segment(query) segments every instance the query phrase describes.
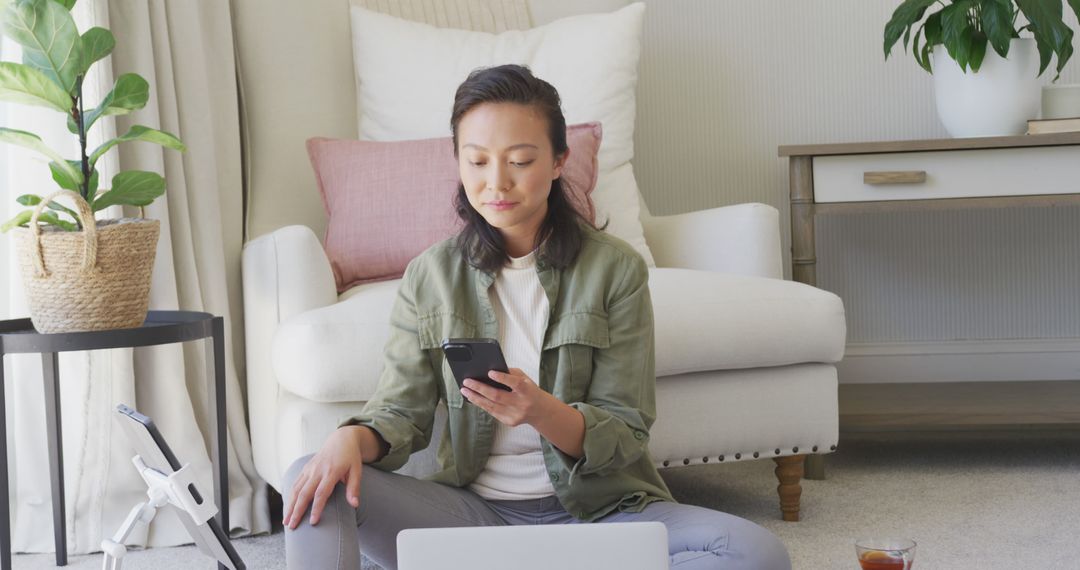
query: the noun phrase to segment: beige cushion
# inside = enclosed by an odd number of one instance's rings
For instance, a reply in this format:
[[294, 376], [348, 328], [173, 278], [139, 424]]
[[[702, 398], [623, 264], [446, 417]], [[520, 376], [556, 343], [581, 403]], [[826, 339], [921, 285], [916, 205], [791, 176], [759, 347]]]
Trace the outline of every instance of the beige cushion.
[[700, 371], [769, 367], [808, 362], [835, 363], [842, 358], [845, 345], [846, 323], [842, 300], [835, 294], [794, 281], [684, 269], [651, 269], [649, 283], [655, 317], [657, 377]]

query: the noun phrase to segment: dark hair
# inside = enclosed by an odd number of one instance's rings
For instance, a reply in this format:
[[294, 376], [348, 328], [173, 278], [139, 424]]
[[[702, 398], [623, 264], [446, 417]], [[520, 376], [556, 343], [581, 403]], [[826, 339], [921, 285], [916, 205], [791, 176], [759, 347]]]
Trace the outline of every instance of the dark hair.
[[[452, 138], [455, 157], [458, 151], [458, 127], [463, 116], [477, 106], [486, 103], [515, 103], [532, 107], [547, 119], [549, 139], [556, 157], [568, 151], [565, 119], [562, 112], [560, 96], [551, 84], [534, 76], [527, 67], [518, 64], [475, 69], [457, 89], [451, 117]], [[581, 248], [583, 237], [579, 222], [591, 223], [576, 210], [570, 202], [564, 177], [553, 179], [547, 203], [547, 214], [537, 233], [535, 246], [544, 245], [538, 256], [554, 267], [561, 269], [571, 265]], [[453, 205], [465, 225], [457, 237], [457, 243], [468, 263], [481, 270], [494, 271], [510, 261], [501, 233], [487, 222], [470, 204], [463, 184], [459, 184]]]

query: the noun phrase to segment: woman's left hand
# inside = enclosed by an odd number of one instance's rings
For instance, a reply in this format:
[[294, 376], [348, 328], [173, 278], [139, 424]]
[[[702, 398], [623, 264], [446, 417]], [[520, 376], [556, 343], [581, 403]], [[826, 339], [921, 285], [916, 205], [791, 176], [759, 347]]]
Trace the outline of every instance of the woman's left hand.
[[536, 420], [545, 416], [551, 408], [551, 404], [559, 402], [555, 397], [540, 388], [520, 369], [513, 368], [507, 373], [490, 371], [489, 378], [507, 386], [513, 391], [507, 391], [493, 387], [473, 379], [466, 379], [461, 392], [468, 400], [486, 411], [503, 424], [512, 427], [524, 424], [533, 424]]

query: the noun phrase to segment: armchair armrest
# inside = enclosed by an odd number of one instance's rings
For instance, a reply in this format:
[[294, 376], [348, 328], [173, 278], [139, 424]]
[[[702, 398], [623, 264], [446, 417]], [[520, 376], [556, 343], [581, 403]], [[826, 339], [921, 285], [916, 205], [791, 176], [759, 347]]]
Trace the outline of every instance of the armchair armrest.
[[759, 203], [746, 203], [669, 216], [652, 216], [643, 211], [642, 220], [646, 240], [658, 267], [693, 269], [774, 278], [783, 278], [778, 209]]
[[321, 244], [311, 229], [305, 226], [294, 225], [281, 228], [247, 243], [242, 253], [242, 273], [244, 304], [247, 371], [247, 394], [252, 442], [257, 471], [261, 473], [276, 473], [276, 412], [279, 387], [271, 365], [271, 345], [279, 323], [295, 314], [334, 303], [338, 300], [333, 272]]

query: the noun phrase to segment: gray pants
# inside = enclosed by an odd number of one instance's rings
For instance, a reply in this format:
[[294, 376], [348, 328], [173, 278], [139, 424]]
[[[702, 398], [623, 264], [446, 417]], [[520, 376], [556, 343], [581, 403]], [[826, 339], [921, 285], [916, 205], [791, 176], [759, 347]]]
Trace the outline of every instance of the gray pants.
[[[571, 524], [579, 521], [564, 510], [556, 497], [522, 501], [487, 501], [466, 488], [456, 488], [395, 473], [385, 472], [366, 466], [361, 479], [360, 506], [356, 510], [346, 501], [343, 485], [339, 484], [328, 501], [318, 525], [312, 527], [308, 522], [310, 507], [297, 529], [285, 531], [288, 569], [313, 569], [359, 570], [360, 551], [386, 569], [397, 570], [396, 535], [403, 529], [536, 524]], [[658, 521], [664, 523], [668, 531], [671, 568], [679, 570], [717, 569], [790, 570], [791, 564], [785, 547], [771, 532], [745, 519], [705, 508], [668, 502], [654, 502], [639, 513], [616, 512], [603, 518], [598, 522], [625, 522]], [[311, 455], [294, 462], [285, 475], [285, 489], [289, 490]]]

